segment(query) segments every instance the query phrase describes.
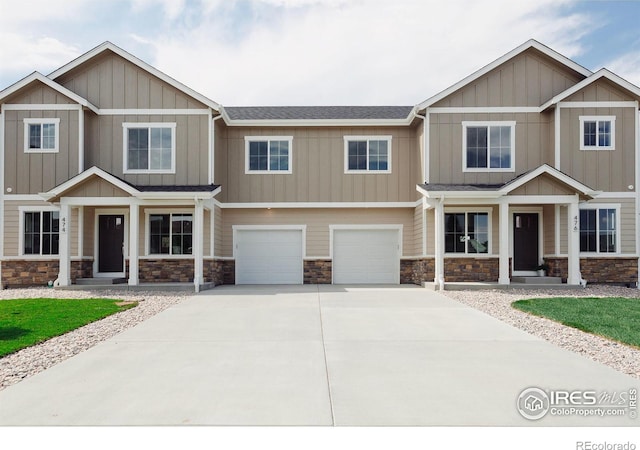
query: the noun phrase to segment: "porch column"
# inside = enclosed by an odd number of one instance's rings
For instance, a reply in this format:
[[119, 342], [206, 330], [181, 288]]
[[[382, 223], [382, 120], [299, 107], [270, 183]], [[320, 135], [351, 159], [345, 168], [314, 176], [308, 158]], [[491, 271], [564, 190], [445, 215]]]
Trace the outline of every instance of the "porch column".
[[58, 285], [61, 286], [67, 286], [71, 285], [70, 268], [70, 226], [71, 210], [69, 204], [63, 199], [61, 199], [60, 213], [59, 218], [59, 262]]
[[580, 271], [579, 248], [579, 218], [578, 197], [576, 196], [575, 200], [569, 204], [567, 210], [568, 218], [568, 234], [567, 238], [568, 244], [568, 267], [567, 284], [572, 285], [576, 285], [580, 284]]
[[442, 288], [444, 283], [444, 206], [444, 200], [440, 199], [435, 202], [435, 225], [434, 229], [435, 249], [435, 259], [434, 282], [435, 286]]
[[201, 284], [203, 280], [203, 234], [204, 226], [203, 228], [204, 217], [203, 200], [195, 200], [195, 210], [193, 226], [192, 241], [192, 245], [194, 261], [194, 281], [195, 291], [199, 292]]
[[499, 276], [498, 283], [506, 285], [510, 284], [509, 271], [509, 203], [504, 199], [499, 206]]
[[139, 285], [139, 209], [139, 205], [135, 201], [130, 205], [129, 220], [129, 272], [128, 285]]

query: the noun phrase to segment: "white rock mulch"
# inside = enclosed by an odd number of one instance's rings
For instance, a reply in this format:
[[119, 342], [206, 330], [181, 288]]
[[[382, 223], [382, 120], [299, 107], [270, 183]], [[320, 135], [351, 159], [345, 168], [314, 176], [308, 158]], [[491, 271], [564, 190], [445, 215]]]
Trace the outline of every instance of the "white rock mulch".
[[99, 343], [145, 320], [167, 308], [182, 301], [192, 294], [187, 292], [148, 292], [104, 291], [58, 290], [43, 288], [30, 288], [28, 289], [18, 289], [0, 290], [0, 300], [22, 298], [107, 298], [138, 302], [138, 306], [115, 314], [39, 344], [0, 358], [0, 390], [38, 373]]
[[591, 285], [584, 289], [562, 291], [513, 289], [503, 290], [442, 291], [447, 296], [488, 314], [533, 335], [546, 340], [556, 345], [587, 357], [593, 360], [609, 366], [618, 371], [640, 379], [640, 349], [636, 348], [565, 326], [556, 322], [519, 311], [511, 306], [512, 302], [523, 299], [550, 297], [617, 297], [636, 298], [640, 300], [640, 290], [628, 288], [598, 285]]

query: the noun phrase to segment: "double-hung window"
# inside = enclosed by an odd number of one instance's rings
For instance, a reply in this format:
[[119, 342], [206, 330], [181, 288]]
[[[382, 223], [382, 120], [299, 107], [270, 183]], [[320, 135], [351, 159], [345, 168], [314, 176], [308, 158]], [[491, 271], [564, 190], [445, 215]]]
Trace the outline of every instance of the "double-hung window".
[[189, 213], [169, 213], [165, 214], [149, 214], [149, 254], [154, 255], [181, 255], [192, 254], [192, 235], [193, 215]]
[[22, 218], [22, 251], [24, 255], [58, 255], [59, 251], [59, 211], [24, 211]]
[[468, 254], [485, 253], [489, 253], [489, 216], [488, 212], [445, 212], [445, 218], [444, 235], [445, 241], [445, 253], [451, 253]]
[[345, 173], [391, 173], [391, 136], [344, 136], [345, 168]]
[[288, 174], [292, 173], [292, 136], [268, 137], [245, 136], [245, 173], [249, 174], [264, 173], [273, 173]]
[[580, 150], [615, 150], [615, 116], [580, 116]]
[[36, 119], [28, 118], [24, 120], [24, 151], [27, 153], [55, 153], [59, 151], [59, 128], [60, 118], [40, 119]]
[[176, 123], [123, 123], [124, 135], [123, 142], [124, 156], [124, 173], [175, 173], [176, 145], [175, 133]]
[[515, 129], [515, 122], [463, 122], [463, 171], [514, 171]]
[[591, 253], [618, 253], [618, 213], [616, 208], [608, 208], [580, 209], [580, 252]]

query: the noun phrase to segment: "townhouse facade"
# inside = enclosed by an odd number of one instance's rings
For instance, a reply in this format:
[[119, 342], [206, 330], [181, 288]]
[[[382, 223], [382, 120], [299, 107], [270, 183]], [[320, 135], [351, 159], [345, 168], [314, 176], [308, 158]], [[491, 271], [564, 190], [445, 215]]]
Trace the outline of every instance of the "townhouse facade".
[[550, 274], [574, 285], [584, 282], [612, 282], [637, 286], [639, 228], [638, 166], [640, 89], [605, 69], [592, 72], [533, 39], [424, 102], [405, 106], [277, 107], [223, 107], [107, 41], [46, 76], [35, 72], [0, 92], [0, 276], [2, 287], [54, 284], [65, 287], [87, 278], [121, 279], [133, 286], [145, 283], [193, 283], [195, 289], [212, 284], [296, 284], [309, 283], [370, 284], [429, 283], [441, 288], [448, 282], [491, 282], [508, 285], [518, 276], [532, 276], [543, 262]]

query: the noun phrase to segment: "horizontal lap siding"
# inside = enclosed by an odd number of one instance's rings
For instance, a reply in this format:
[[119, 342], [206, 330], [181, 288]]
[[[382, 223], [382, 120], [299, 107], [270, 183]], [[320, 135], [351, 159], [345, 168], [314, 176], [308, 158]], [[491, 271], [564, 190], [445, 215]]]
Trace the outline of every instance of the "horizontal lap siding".
[[225, 209], [222, 213], [222, 248], [217, 256], [229, 257], [233, 256], [233, 225], [306, 225], [306, 256], [310, 258], [317, 257], [328, 257], [330, 253], [330, 240], [329, 225], [362, 224], [362, 225], [403, 224], [403, 256], [414, 256], [415, 243], [414, 234], [414, 209], [405, 208], [391, 209], [380, 209], [376, 208], [362, 209], [320, 209]]

